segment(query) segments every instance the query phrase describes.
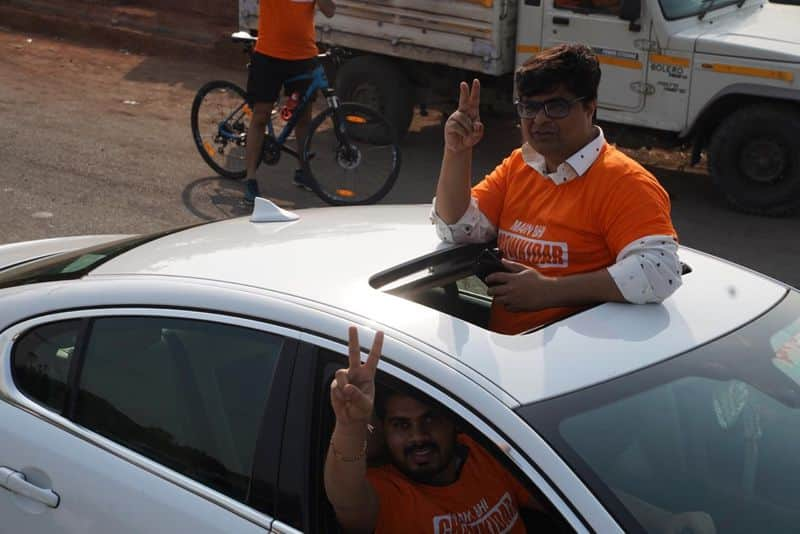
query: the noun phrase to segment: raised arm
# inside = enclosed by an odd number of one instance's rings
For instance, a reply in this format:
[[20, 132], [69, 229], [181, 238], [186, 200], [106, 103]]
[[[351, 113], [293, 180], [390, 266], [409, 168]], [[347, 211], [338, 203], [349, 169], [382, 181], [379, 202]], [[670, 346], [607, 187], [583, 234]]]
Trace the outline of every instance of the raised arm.
[[338, 370], [330, 386], [331, 402], [336, 418], [336, 423], [331, 439], [325, 464], [324, 479], [327, 496], [333, 507], [340, 525], [346, 532], [371, 533], [376, 526], [379, 504], [377, 495], [366, 477], [367, 468], [366, 464], [367, 426], [372, 413], [375, 393], [375, 375], [382, 348], [383, 335], [380, 331], [376, 333], [370, 353], [365, 364], [361, 364], [357, 329], [349, 327], [349, 368]]
[[436, 193], [436, 212], [445, 223], [452, 224], [458, 221], [469, 206], [471, 183], [472, 148], [479, 142], [483, 135], [484, 128], [479, 116], [480, 82], [474, 78], [471, 88], [466, 82], [460, 82], [459, 107], [446, 121], [444, 130], [445, 146]]
[[317, 0], [317, 5], [319, 9], [326, 17], [330, 18], [334, 16], [336, 7], [333, 0]]

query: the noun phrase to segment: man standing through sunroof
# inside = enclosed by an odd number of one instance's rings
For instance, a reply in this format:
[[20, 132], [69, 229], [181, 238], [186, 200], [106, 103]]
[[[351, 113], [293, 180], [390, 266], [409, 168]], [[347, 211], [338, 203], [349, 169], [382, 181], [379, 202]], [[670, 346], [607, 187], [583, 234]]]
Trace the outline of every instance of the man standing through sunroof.
[[602, 302], [659, 303], [681, 286], [681, 267], [677, 253], [677, 236], [671, 221], [669, 196], [650, 172], [606, 142], [602, 131], [594, 122], [600, 76], [599, 62], [590, 48], [579, 44], [562, 44], [533, 57], [518, 69], [515, 79], [523, 143], [475, 187], [471, 187], [472, 148], [482, 139], [484, 129], [479, 116], [480, 83], [460, 84], [459, 108], [446, 121], [444, 154], [432, 214], [440, 238], [452, 242], [489, 242], [497, 239], [506, 271], [487, 276], [488, 293], [494, 297], [489, 328], [504, 333], [518, 333], [554, 321], [586, 306]]

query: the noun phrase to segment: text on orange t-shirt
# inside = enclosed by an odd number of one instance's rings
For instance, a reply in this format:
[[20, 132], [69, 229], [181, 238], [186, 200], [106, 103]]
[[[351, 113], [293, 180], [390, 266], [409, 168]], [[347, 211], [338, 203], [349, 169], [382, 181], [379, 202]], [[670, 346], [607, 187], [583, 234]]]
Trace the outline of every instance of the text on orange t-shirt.
[[472, 439], [462, 434], [458, 436], [458, 442], [468, 448], [468, 454], [457, 481], [447, 486], [435, 486], [412, 482], [392, 465], [388, 465], [369, 469], [367, 475], [379, 498], [379, 512], [375, 534], [416, 533], [449, 534], [493, 532], [525, 533], [525, 528], [519, 513], [519, 505], [528, 503], [531, 498], [527, 491], [495, 458]]
[[[620, 251], [636, 239], [650, 235], [677, 236], [671, 222], [669, 197], [652, 174], [612, 146], [605, 144], [596, 160], [585, 174], [558, 185], [529, 166], [524, 160], [520, 149], [515, 150], [491, 173], [472, 189], [472, 196], [477, 200], [479, 209], [498, 228], [498, 245], [507, 259], [532, 267], [545, 276], [561, 276], [590, 272], [613, 265]], [[501, 305], [492, 305], [490, 329], [504, 333], [519, 333], [575, 312], [577, 308], [553, 308], [532, 312], [509, 312]]]

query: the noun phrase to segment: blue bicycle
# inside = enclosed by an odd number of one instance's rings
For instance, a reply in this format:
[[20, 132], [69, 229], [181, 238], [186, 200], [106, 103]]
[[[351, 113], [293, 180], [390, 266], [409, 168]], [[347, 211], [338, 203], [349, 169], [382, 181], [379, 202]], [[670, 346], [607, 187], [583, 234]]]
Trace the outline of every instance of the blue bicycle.
[[[392, 189], [400, 170], [401, 154], [395, 129], [376, 110], [360, 104], [339, 101], [320, 63], [312, 72], [295, 77], [289, 81], [311, 79], [310, 86], [291, 110], [292, 103], [276, 104], [268, 123], [260, 161], [268, 165], [276, 165], [284, 152], [299, 160], [308, 184], [321, 199], [333, 205], [371, 204], [380, 200]], [[240, 87], [228, 80], [210, 81], [199, 89], [192, 106], [191, 123], [193, 138], [202, 158], [215, 171], [225, 177], [239, 180], [246, 176], [245, 148], [252, 111], [246, 100], [246, 92]], [[324, 96], [327, 107], [313, 117], [300, 155], [285, 144], [305, 107], [310, 105], [317, 90]], [[244, 44], [250, 52], [255, 39], [241, 32], [232, 38]], [[317, 57], [338, 61], [338, 52], [330, 50]], [[284, 123], [278, 134], [276, 126], [279, 121]]]

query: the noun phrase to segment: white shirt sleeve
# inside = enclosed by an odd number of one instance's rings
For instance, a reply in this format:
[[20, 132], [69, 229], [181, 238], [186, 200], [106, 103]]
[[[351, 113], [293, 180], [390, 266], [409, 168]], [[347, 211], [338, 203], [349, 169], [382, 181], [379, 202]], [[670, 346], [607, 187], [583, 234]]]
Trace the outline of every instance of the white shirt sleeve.
[[456, 223], [449, 225], [441, 219], [436, 211], [436, 200], [434, 196], [430, 217], [431, 222], [435, 225], [437, 234], [442, 241], [452, 243], [482, 243], [494, 240], [497, 236], [497, 229], [480, 210], [476, 199], [471, 197], [469, 207]]
[[628, 245], [618, 254], [615, 265], [608, 267], [608, 271], [625, 299], [632, 303], [641, 304], [662, 301], [673, 293], [682, 284], [681, 273], [682, 268], [677, 254], [678, 244], [672, 236], [652, 235], [638, 239]]

